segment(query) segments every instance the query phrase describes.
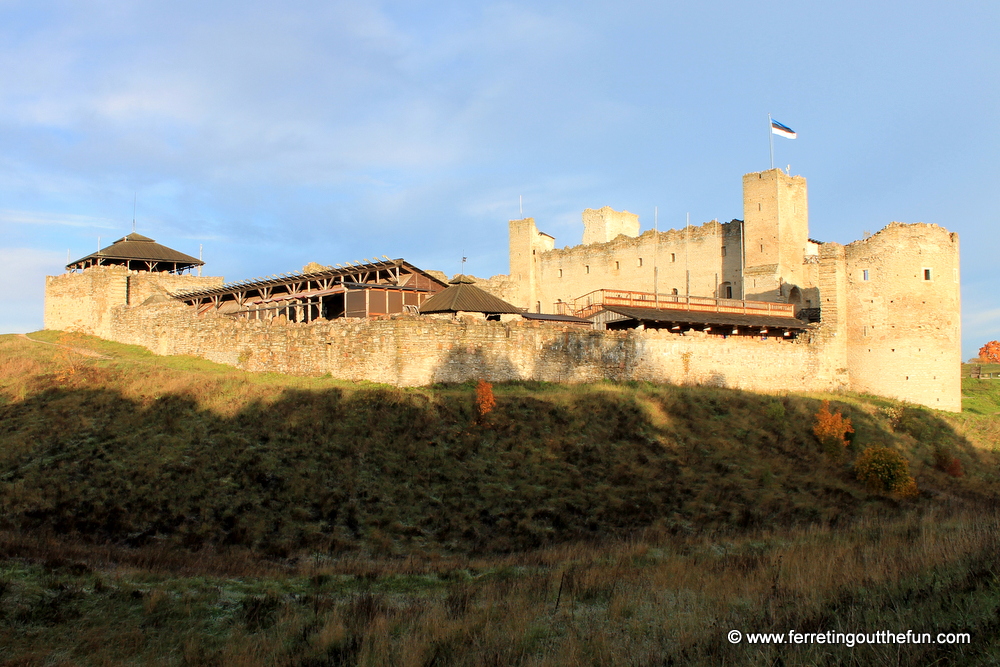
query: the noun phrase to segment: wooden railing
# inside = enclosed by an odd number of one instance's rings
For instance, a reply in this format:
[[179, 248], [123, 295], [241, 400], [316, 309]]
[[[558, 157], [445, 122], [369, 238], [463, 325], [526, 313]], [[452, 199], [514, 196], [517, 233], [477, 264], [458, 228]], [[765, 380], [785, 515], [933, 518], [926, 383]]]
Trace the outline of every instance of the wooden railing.
[[588, 317], [605, 306], [619, 306], [668, 310], [674, 310], [761, 315], [794, 318], [794, 305], [780, 303], [693, 296], [656, 294], [652, 293], [619, 290], [599, 289], [573, 300], [573, 314], [579, 317]]

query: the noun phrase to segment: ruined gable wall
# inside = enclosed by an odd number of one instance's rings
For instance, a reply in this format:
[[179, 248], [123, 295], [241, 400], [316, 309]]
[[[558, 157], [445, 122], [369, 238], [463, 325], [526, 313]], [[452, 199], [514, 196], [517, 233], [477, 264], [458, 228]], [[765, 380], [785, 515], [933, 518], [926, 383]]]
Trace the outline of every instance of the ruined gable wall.
[[[846, 284], [848, 360], [852, 389], [902, 399], [945, 410], [961, 411], [960, 362], [960, 289], [958, 236], [936, 225], [893, 223], [871, 237], [846, 246]], [[924, 280], [924, 269], [930, 269], [930, 280]]]
[[625, 211], [617, 211], [608, 206], [604, 206], [600, 209], [584, 209], [582, 216], [584, 228], [582, 243], [585, 245], [608, 242], [622, 235], [629, 237], [639, 236], [640, 224], [638, 215]]
[[843, 387], [815, 332], [796, 341], [734, 337], [724, 338], [700, 334], [682, 336], [665, 331], [609, 332], [560, 328], [534, 323], [473, 322], [404, 316], [375, 320], [342, 319], [305, 324], [280, 324], [210, 315], [196, 318], [192, 309], [176, 301], [132, 308], [117, 307], [109, 338], [125, 343], [142, 345], [159, 354], [190, 354], [256, 371], [313, 374], [329, 373], [336, 378], [373, 381], [403, 386], [417, 386], [438, 382], [527, 380], [578, 382], [606, 379], [711, 384], [763, 391], [820, 391]]
[[469, 276], [474, 282], [475, 286], [491, 294], [514, 305], [519, 298], [521, 293], [520, 287], [517, 282], [513, 280], [507, 275], [497, 275], [489, 278], [479, 278], [475, 276]]
[[55, 276], [46, 276], [44, 311], [44, 325], [46, 329], [80, 332], [109, 338], [108, 326], [112, 309], [127, 302], [129, 270], [123, 267], [115, 266], [96, 266], [77, 273], [66, 273]]

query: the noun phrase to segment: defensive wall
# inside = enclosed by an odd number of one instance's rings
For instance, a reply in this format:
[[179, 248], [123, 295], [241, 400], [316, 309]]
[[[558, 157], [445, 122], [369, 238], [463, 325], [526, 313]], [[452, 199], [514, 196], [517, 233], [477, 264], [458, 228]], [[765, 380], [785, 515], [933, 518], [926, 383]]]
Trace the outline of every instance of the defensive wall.
[[106, 337], [119, 342], [141, 345], [160, 355], [188, 354], [254, 371], [270, 371], [298, 374], [325, 374], [349, 380], [364, 380], [402, 386], [419, 386], [439, 382], [530, 380], [558, 382], [585, 382], [605, 379], [707, 384], [763, 391], [815, 391], [847, 388], [846, 369], [837, 367], [823, 351], [825, 339], [821, 327], [795, 340], [713, 336], [695, 331], [683, 336], [660, 330], [617, 332], [573, 329], [528, 322], [502, 323], [460, 318], [450, 320], [404, 315], [378, 319], [343, 318], [306, 324], [236, 318], [219, 315], [195, 316], [192, 308], [172, 300], [135, 307], [117, 306], [110, 315]]

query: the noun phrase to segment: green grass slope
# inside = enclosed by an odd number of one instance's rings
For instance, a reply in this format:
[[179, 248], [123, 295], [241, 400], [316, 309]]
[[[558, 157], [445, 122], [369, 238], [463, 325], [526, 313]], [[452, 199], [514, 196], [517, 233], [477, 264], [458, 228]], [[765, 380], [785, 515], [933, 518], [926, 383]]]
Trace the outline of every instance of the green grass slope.
[[[792, 396], [774, 397], [718, 388], [604, 384], [573, 386], [515, 383], [495, 387], [497, 407], [483, 419], [475, 411], [473, 387], [461, 386], [408, 390], [307, 379], [252, 376], [204, 362], [157, 358], [123, 346], [78, 337], [68, 342], [104, 353], [109, 359], [82, 357], [64, 348], [9, 337], [0, 342], [7, 365], [0, 372], [0, 528], [138, 546], [155, 541], [196, 549], [206, 546], [238, 546], [282, 557], [303, 549], [329, 552], [362, 549], [369, 553], [509, 552], [573, 541], [632, 535], [643, 529], [672, 534], [703, 530], [837, 522], [869, 512], [897, 508], [901, 501], [870, 491], [853, 478], [851, 459], [869, 445], [900, 449], [909, 460], [923, 496], [907, 503], [933, 503], [938, 496], [978, 503], [995, 501], [997, 454], [973, 443], [943, 414], [872, 397], [843, 397], [834, 403], [855, 425], [854, 442], [841, 458], [824, 455], [811, 429], [820, 398]], [[961, 479], [935, 469], [935, 451], [957, 457], [965, 474]], [[993, 401], [973, 387], [977, 407]]]

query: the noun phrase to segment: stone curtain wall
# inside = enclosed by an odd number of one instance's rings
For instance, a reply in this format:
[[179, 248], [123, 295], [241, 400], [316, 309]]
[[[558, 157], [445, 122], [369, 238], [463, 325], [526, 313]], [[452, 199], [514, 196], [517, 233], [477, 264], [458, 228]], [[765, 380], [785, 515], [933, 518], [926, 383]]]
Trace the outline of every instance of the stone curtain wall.
[[670, 295], [675, 288], [681, 296], [688, 290], [692, 296], [719, 297], [719, 286], [728, 283], [733, 289], [733, 298], [740, 298], [740, 224], [714, 221], [681, 229], [658, 232], [650, 230], [637, 237], [619, 236], [612, 241], [548, 250], [530, 246], [539, 235], [532, 219], [511, 222], [511, 241], [512, 273], [508, 276], [494, 276], [481, 288], [489, 290], [506, 282], [518, 284], [516, 276], [523, 276], [520, 291], [508, 290], [505, 297], [515, 305], [534, 312], [539, 301], [543, 312], [558, 312], [558, 302], [569, 302], [597, 289], [610, 289], [653, 292], [655, 281], [658, 293]]
[[699, 334], [683, 336], [664, 331], [607, 332], [561, 328], [534, 323], [501, 323], [404, 316], [374, 320], [343, 319], [309, 324], [278, 324], [216, 316], [194, 317], [191, 308], [175, 302], [115, 310], [111, 338], [119, 342], [142, 345], [159, 354], [189, 354], [255, 371], [272, 371], [297, 374], [324, 374], [348, 380], [365, 380], [402, 386], [419, 386], [439, 382], [530, 380], [558, 382], [585, 382], [606, 379], [709, 384], [762, 391], [814, 391], [846, 388], [846, 379], [824, 355], [819, 335], [816, 341], [722, 337]]

